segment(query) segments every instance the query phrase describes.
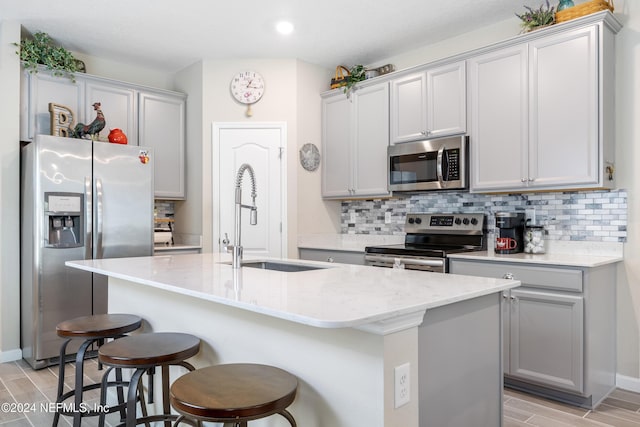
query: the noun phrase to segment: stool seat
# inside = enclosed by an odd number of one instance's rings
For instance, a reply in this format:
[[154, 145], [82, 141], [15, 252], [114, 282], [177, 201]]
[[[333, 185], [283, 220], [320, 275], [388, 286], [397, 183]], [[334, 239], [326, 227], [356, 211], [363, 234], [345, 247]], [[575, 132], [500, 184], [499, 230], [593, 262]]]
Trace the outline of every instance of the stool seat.
[[[155, 421], [164, 421], [165, 427], [170, 427], [171, 421], [177, 418], [176, 414], [171, 414], [169, 398], [169, 366], [181, 366], [192, 372], [195, 368], [185, 360], [199, 353], [201, 339], [192, 335], [183, 333], [159, 332], [144, 334], [132, 335], [105, 344], [99, 348], [98, 355], [100, 362], [109, 367], [108, 371], [112, 369], [130, 368], [135, 370], [131, 376], [126, 405], [126, 421], [123, 425], [127, 427], [133, 427], [139, 424]], [[143, 373], [149, 371], [154, 371], [157, 366], [162, 368], [162, 414], [148, 415], [143, 413], [143, 417], [137, 418], [136, 411], [136, 387]], [[149, 375], [148, 401], [153, 404], [153, 375]], [[104, 405], [106, 401], [106, 396], [102, 395], [100, 404]], [[99, 419], [99, 426], [104, 426], [104, 416]], [[107, 383], [108, 372], [103, 377], [103, 384]]]
[[[74, 405], [72, 410], [63, 409], [63, 405], [59, 405], [54, 416], [53, 426], [58, 425], [60, 415], [73, 416], [73, 427], [80, 427], [82, 417], [102, 415], [103, 411], [80, 411], [84, 392], [102, 387], [102, 383], [98, 383], [85, 385], [83, 380], [84, 362], [88, 350], [95, 343], [99, 346], [103, 344], [106, 339], [116, 339], [131, 331], [138, 329], [142, 324], [142, 318], [138, 316], [129, 314], [98, 314], [100, 315], [83, 316], [60, 322], [56, 327], [57, 335], [65, 339], [60, 348], [58, 383], [56, 403], [61, 404], [71, 397], [74, 396]], [[67, 345], [75, 338], [83, 338], [84, 342], [78, 348], [75, 359], [76, 368], [74, 389], [64, 394], [65, 365]], [[103, 386], [118, 385], [118, 401], [124, 416], [124, 402], [122, 387], [121, 374], [118, 370], [116, 374], [116, 382], [107, 382]], [[113, 411], [119, 408], [113, 406]]]
[[122, 338], [108, 343], [100, 347], [98, 352], [100, 362], [109, 366], [142, 368], [181, 362], [197, 354], [200, 346], [200, 339], [192, 335], [181, 333], [158, 332], [152, 333], [135, 335]]
[[121, 335], [138, 329], [142, 323], [141, 317], [129, 314], [102, 314], [96, 315], [79, 317], [61, 322], [56, 327], [57, 335], [61, 337], [74, 338], [90, 338], [111, 337]]
[[170, 400], [174, 409], [183, 415], [204, 421], [223, 422], [244, 422], [280, 413], [295, 426], [295, 422], [286, 409], [294, 400], [297, 392], [298, 381], [295, 376], [281, 369], [271, 366], [256, 364], [224, 364], [204, 368], [188, 373], [175, 380], [171, 387]]

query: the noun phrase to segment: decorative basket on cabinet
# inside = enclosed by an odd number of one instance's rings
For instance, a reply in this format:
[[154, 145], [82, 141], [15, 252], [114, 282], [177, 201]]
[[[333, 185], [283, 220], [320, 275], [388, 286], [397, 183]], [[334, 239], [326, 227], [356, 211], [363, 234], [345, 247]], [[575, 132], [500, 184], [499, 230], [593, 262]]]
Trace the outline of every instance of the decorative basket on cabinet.
[[347, 80], [350, 74], [349, 70], [341, 65], [336, 67], [335, 74], [334, 78], [331, 79], [331, 83], [330, 88], [333, 89], [341, 87], [347, 85]]
[[594, 13], [606, 10], [614, 11], [613, 0], [590, 0], [580, 4], [558, 11], [555, 16], [556, 23], [560, 23]]

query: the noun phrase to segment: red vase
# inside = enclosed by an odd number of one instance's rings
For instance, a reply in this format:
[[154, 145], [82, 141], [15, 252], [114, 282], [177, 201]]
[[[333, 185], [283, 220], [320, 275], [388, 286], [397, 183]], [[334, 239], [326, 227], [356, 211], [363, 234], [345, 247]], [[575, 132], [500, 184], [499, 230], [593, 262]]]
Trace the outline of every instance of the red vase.
[[126, 135], [123, 133], [121, 129], [115, 129], [111, 130], [108, 136], [108, 140], [112, 143], [123, 144], [127, 144], [128, 142]]

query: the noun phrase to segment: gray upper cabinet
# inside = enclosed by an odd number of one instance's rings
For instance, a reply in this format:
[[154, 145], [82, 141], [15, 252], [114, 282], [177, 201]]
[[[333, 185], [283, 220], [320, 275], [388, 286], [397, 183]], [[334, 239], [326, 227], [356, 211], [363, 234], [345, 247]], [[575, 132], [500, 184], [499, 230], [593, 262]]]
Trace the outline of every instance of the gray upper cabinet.
[[395, 79], [391, 81], [391, 92], [390, 96], [391, 110], [391, 118], [390, 122], [391, 132], [391, 143], [399, 143], [412, 141], [426, 138], [427, 130], [427, 111], [426, 88], [426, 73], [420, 72], [414, 74]]
[[37, 73], [30, 73], [24, 69], [21, 84], [22, 99], [21, 110], [21, 140], [30, 141], [38, 134], [51, 134], [49, 103], [56, 103], [70, 108], [75, 114], [75, 123], [89, 123], [97, 116], [92, 105], [99, 101], [106, 120], [106, 128], [100, 133], [99, 140], [107, 141], [109, 130], [119, 128], [126, 134], [129, 145], [138, 145], [152, 148], [155, 168], [155, 197], [166, 199], [184, 199], [186, 195], [185, 180], [186, 95], [177, 92], [155, 89], [80, 73], [76, 74], [74, 82], [67, 78], [54, 76], [42, 67]]
[[73, 118], [75, 123], [85, 122], [84, 108], [85, 92], [84, 82], [78, 79], [74, 82], [65, 77], [57, 77], [43, 70], [33, 73], [23, 69], [21, 83], [21, 92], [22, 96], [20, 120], [21, 124], [20, 137], [22, 141], [31, 141], [38, 134], [51, 134], [49, 106], [51, 102], [67, 107], [77, 116]]
[[137, 110], [136, 90], [119, 83], [113, 82], [106, 83], [98, 81], [86, 80], [85, 86], [84, 116], [89, 123], [95, 116], [95, 112], [93, 108], [93, 103], [100, 102], [102, 110], [105, 116], [106, 125], [105, 129], [101, 132], [101, 138], [106, 139], [111, 129], [121, 129], [127, 135], [128, 145], [139, 145], [138, 138], [137, 125], [138, 121], [136, 116]]
[[470, 186], [474, 191], [507, 188], [523, 188], [522, 177], [527, 175], [528, 139], [527, 101], [528, 97], [527, 64], [527, 52], [526, 45], [518, 45], [475, 57], [469, 60], [470, 81], [469, 85], [470, 129]]
[[179, 95], [162, 93], [140, 92], [139, 97], [139, 145], [152, 148], [154, 155], [154, 182], [156, 198], [169, 199], [181, 199], [185, 197], [185, 109], [186, 101], [185, 97]]
[[322, 194], [323, 198], [347, 198], [351, 196], [352, 185], [351, 180], [351, 130], [352, 122], [351, 111], [352, 107], [350, 99], [340, 92], [336, 91], [322, 99]]
[[557, 27], [525, 42], [511, 42], [468, 59], [469, 79], [470, 143], [470, 190], [478, 192], [596, 188], [611, 188], [615, 186], [614, 171], [613, 99], [614, 93], [614, 37], [620, 26], [609, 14], [600, 14], [591, 25]]
[[387, 148], [389, 144], [389, 95], [388, 82], [360, 86], [347, 97], [340, 91], [334, 91], [322, 97], [322, 149], [323, 153], [322, 180], [322, 197], [327, 198], [345, 199], [349, 198], [389, 196], [387, 177]]
[[433, 138], [463, 133], [466, 131], [466, 69], [465, 60], [430, 68], [391, 80], [390, 99], [390, 131], [391, 143], [403, 143], [428, 138]]

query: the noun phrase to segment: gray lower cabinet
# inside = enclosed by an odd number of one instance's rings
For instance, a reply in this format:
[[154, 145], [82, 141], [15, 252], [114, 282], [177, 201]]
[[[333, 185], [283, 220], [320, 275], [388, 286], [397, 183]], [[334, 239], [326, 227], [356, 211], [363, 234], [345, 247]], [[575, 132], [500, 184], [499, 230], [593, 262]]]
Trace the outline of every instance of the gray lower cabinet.
[[522, 282], [521, 286], [503, 294], [503, 362], [506, 385], [589, 408], [596, 406], [615, 386], [616, 343], [615, 314], [616, 285], [615, 280], [615, 264], [590, 268], [459, 259], [450, 259], [450, 273], [486, 277], [513, 278]]
[[300, 259], [307, 260], [327, 262], [332, 262], [349, 264], [364, 265], [365, 263], [364, 256], [364, 252], [341, 251], [333, 250], [303, 248], [299, 248], [299, 255]]
[[[508, 374], [514, 377], [580, 393], [584, 391], [583, 375], [584, 345], [583, 309], [584, 301], [583, 296], [523, 289], [511, 291], [504, 304], [508, 313], [504, 320], [510, 321], [508, 338], [504, 339], [505, 347], [509, 352]], [[544, 346], [540, 341], [541, 332], [544, 336]]]

